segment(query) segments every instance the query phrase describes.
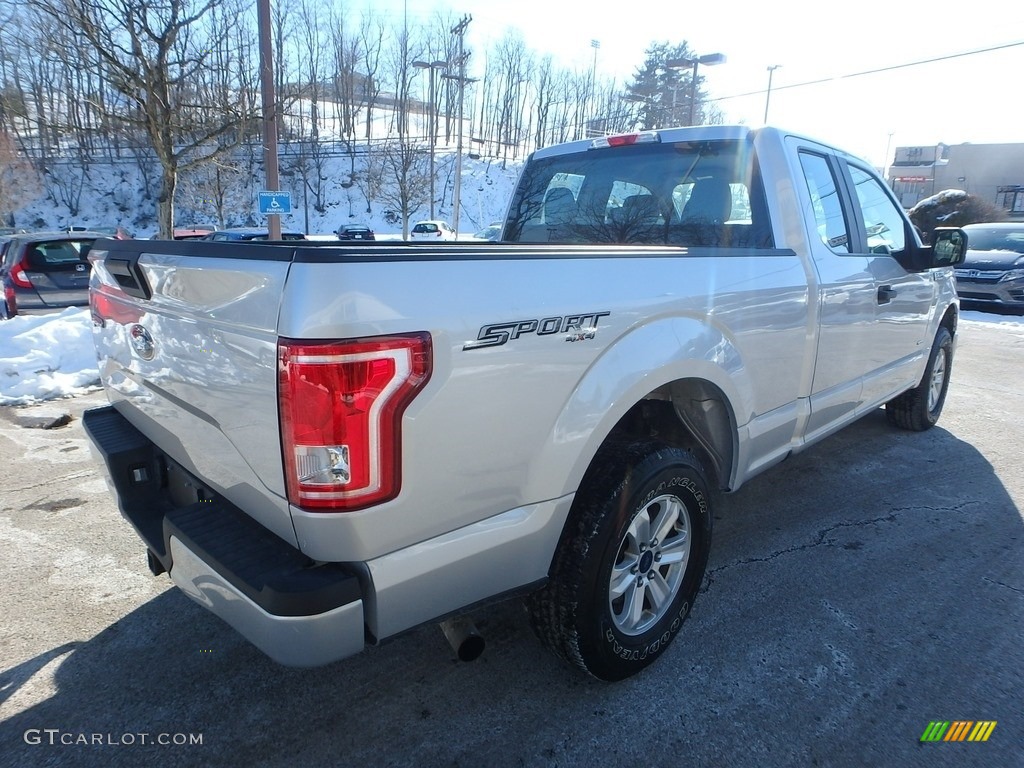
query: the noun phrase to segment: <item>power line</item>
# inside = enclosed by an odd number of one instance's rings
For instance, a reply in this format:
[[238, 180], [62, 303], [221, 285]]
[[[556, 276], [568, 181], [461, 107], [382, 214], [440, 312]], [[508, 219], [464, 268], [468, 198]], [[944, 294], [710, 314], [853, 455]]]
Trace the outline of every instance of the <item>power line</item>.
[[[848, 74], [781, 86], [777, 85], [772, 88], [772, 92], [802, 87], [886, 72], [896, 70], [990, 52], [1024, 45], [1024, 40], [1010, 43], [922, 60]], [[714, 102], [750, 96], [759, 95], [766, 93], [765, 89], [709, 99]]]

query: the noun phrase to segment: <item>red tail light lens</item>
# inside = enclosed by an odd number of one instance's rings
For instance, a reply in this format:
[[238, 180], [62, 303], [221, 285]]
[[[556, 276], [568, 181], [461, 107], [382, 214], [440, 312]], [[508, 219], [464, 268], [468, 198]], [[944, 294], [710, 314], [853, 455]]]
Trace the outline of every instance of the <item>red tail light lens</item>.
[[32, 284], [26, 275], [25, 272], [23, 260], [20, 260], [14, 264], [9, 273], [11, 279], [15, 286], [22, 288], [33, 288]]
[[279, 398], [288, 499], [294, 505], [316, 511], [351, 511], [387, 501], [398, 494], [401, 484], [401, 419], [407, 406], [429, 379], [432, 365], [430, 334], [418, 334], [327, 342], [280, 340], [278, 348], [279, 366]]

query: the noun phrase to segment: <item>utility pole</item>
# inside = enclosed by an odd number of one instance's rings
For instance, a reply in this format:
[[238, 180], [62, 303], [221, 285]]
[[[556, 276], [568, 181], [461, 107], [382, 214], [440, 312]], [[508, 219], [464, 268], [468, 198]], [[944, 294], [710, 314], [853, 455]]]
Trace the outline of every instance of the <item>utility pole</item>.
[[429, 73], [429, 107], [428, 118], [430, 165], [430, 220], [435, 219], [435, 154], [436, 132], [435, 83], [435, 69], [446, 70], [450, 63], [446, 61], [436, 61], [430, 62], [417, 60], [412, 62], [412, 66], [419, 69], [427, 69]]
[[[466, 81], [465, 72], [466, 55], [464, 51], [464, 40], [466, 29], [472, 20], [471, 15], [466, 14], [456, 26], [451, 29], [451, 34], [459, 36], [458, 69], [458, 121], [457, 144], [456, 170], [453, 203], [454, 215], [453, 225], [457, 238], [459, 231], [459, 226], [461, 210], [461, 185], [464, 123], [464, 86]], [[446, 79], [453, 76], [445, 75]]]
[[[273, 57], [271, 38], [270, 0], [257, 0], [258, 20], [258, 30], [260, 45], [260, 72], [263, 116], [264, 158], [266, 184], [269, 191], [280, 191], [278, 156], [276, 100], [274, 88]], [[268, 240], [281, 240], [281, 223], [280, 214], [268, 214]]]

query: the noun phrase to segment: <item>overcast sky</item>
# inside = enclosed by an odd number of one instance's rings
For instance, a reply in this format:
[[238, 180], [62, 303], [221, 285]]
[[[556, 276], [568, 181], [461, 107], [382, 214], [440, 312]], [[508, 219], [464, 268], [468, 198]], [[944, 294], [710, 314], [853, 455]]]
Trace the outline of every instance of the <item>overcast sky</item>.
[[[734, 0], [728, 3], [640, 1], [603, 3], [554, 0], [374, 0], [373, 9], [398, 25], [406, 12], [411, 25], [428, 23], [438, 9], [472, 17], [466, 42], [479, 51], [511, 29], [519, 29], [528, 47], [539, 54], [551, 54], [564, 66], [588, 71], [595, 61], [591, 40], [598, 40], [597, 73], [625, 83], [644, 59], [644, 51], [652, 41], [687, 42], [697, 54], [723, 52], [729, 61], [721, 66], [701, 68], [712, 98], [758, 91], [755, 95], [718, 101], [728, 122], [763, 123], [769, 65], [782, 65], [774, 73], [768, 122], [834, 142], [880, 166], [896, 146], [1024, 141], [1024, 102], [1019, 95], [1019, 81], [1024, 69], [1024, 3], [988, 0], [941, 4], [904, 3], [899, 0], [861, 0], [857, 4], [798, 0]], [[852, 78], [847, 75], [1014, 43], [1008, 48]], [[843, 78], [805, 87], [785, 87], [832, 77]]]

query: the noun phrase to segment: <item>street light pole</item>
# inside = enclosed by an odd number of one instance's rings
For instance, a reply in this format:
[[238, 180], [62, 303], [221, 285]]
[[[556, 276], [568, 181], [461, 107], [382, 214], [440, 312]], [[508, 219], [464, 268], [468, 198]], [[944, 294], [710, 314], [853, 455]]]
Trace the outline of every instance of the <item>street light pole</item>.
[[767, 125], [769, 105], [772, 85], [772, 77], [774, 71], [782, 65], [775, 64], [767, 67], [769, 75], [764, 116], [763, 122]]
[[447, 69], [448, 61], [436, 61], [432, 62], [420, 61], [412, 61], [412, 67], [428, 70], [429, 90], [429, 99], [428, 126], [429, 134], [430, 178], [430, 220], [435, 219], [435, 154], [436, 132], [435, 69]]
[[667, 60], [665, 66], [670, 69], [680, 69], [692, 66], [691, 79], [690, 110], [689, 125], [694, 125], [696, 117], [697, 80], [698, 68], [700, 64], [710, 66], [725, 63], [727, 59], [726, 55], [721, 53], [714, 53], [693, 57]]
[[456, 162], [456, 171], [453, 196], [453, 213], [454, 217], [453, 226], [457, 237], [459, 233], [459, 225], [461, 210], [461, 183], [464, 125], [464, 87], [466, 82], [475, 82], [475, 79], [465, 78], [465, 66], [468, 55], [464, 51], [464, 38], [466, 29], [472, 20], [471, 15], [466, 15], [456, 26], [452, 28], [451, 33], [459, 36], [458, 61], [459, 72], [457, 76], [447, 75], [441, 77], [458, 81], [458, 120]]

